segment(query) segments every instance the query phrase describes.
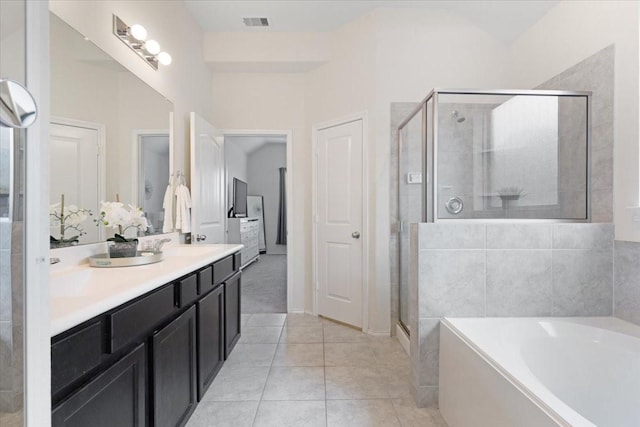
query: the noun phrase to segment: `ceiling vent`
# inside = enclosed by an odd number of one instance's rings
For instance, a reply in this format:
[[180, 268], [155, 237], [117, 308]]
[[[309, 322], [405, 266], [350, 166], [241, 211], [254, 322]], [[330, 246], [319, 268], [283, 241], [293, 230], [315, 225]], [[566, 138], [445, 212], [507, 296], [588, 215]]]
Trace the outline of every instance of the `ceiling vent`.
[[268, 19], [265, 17], [244, 17], [243, 20], [245, 26], [250, 27], [268, 27], [269, 25]]

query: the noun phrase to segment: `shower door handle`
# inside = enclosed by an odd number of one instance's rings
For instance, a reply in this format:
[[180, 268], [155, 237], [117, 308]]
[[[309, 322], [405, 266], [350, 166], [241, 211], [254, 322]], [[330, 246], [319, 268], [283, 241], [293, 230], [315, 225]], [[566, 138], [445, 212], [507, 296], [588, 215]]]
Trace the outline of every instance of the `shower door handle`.
[[358, 231], [354, 231], [351, 236], [355, 239], [359, 239], [360, 237], [360, 233]]

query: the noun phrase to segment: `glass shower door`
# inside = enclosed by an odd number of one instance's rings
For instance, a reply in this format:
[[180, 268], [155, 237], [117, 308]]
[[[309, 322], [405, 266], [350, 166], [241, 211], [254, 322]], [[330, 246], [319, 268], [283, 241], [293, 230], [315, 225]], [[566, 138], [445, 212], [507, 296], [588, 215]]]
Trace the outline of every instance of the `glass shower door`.
[[[24, 309], [23, 305], [24, 295], [24, 251], [24, 151], [25, 129], [14, 129], [0, 125], [0, 427], [20, 427], [24, 425]], [[13, 80], [24, 85], [25, 81], [25, 1], [0, 1], [0, 79], [4, 78]]]
[[410, 223], [418, 223], [423, 221], [424, 204], [423, 190], [426, 181], [423, 173], [424, 147], [423, 124], [425, 115], [428, 107], [423, 106], [399, 129], [398, 162], [398, 243], [399, 247], [398, 254], [399, 288], [400, 292], [399, 303], [399, 318], [401, 325], [410, 333], [409, 318], [409, 287]]

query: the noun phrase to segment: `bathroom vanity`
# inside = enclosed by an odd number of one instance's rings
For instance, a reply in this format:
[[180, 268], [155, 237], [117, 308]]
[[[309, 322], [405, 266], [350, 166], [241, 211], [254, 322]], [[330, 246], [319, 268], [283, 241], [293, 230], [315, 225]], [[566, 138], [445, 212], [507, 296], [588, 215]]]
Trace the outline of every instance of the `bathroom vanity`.
[[51, 350], [52, 372], [52, 426], [181, 426], [185, 424], [240, 337], [240, 245], [179, 245], [168, 249], [165, 261], [147, 266], [105, 269], [93, 269], [85, 265], [52, 274], [52, 331]]

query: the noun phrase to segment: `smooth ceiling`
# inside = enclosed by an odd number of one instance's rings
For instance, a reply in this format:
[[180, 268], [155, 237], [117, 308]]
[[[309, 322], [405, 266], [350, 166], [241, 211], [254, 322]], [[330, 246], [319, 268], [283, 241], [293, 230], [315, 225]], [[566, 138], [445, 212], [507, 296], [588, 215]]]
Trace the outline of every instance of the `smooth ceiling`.
[[[557, 4], [559, 0], [481, 0], [401, 1], [331, 0], [326, 1], [308, 0], [215, 0], [211, 1], [195, 0], [184, 0], [187, 6], [205, 32], [273, 31], [278, 32], [327, 32], [332, 31], [380, 7], [442, 9], [460, 14], [476, 25], [504, 42], [511, 42], [532, 25]], [[267, 28], [244, 27], [242, 17], [267, 17], [271, 25]]]

